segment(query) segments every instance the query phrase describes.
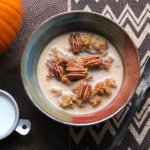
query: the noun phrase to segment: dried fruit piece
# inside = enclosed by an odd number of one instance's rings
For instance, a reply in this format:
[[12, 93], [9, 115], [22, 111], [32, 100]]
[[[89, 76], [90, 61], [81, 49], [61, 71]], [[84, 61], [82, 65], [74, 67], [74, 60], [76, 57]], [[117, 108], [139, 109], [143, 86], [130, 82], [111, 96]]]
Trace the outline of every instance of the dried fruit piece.
[[76, 80], [81, 79], [85, 77], [86, 77], [87, 73], [87, 69], [85, 68], [81, 68], [74, 66], [72, 67], [67, 67], [66, 69], [67, 75], [66, 73], [67, 78], [69, 78], [71, 80]]
[[100, 65], [102, 61], [100, 57], [98, 56], [95, 55], [91, 56], [87, 56], [83, 57], [83, 66], [88, 67], [98, 67]]
[[71, 33], [69, 39], [70, 45], [75, 55], [76, 54], [80, 53], [80, 51], [82, 47], [82, 43], [81, 38], [79, 33], [73, 33], [75, 34]]
[[91, 85], [86, 82], [83, 82], [79, 85], [78, 90], [78, 98], [84, 100], [88, 100], [90, 98], [92, 89]]

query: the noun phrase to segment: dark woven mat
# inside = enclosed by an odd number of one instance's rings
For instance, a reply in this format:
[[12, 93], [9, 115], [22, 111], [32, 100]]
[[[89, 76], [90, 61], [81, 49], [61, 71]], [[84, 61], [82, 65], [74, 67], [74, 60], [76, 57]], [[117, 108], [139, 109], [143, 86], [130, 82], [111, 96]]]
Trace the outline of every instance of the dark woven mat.
[[[30, 133], [26, 136], [21, 136], [14, 132], [7, 138], [1, 141], [0, 142], [0, 150], [70, 150], [102, 150], [111, 143], [124, 117], [128, 110], [131, 103], [121, 112], [115, 117], [106, 122], [94, 126], [78, 128], [66, 126], [49, 119], [33, 106], [26, 95], [20, 77], [20, 61], [23, 48], [27, 39], [35, 28], [46, 19], [51, 16], [65, 11], [78, 10], [95, 11], [108, 17], [120, 24], [131, 36], [139, 49], [141, 60], [141, 67], [144, 62], [150, 53], [149, 49], [150, 45], [150, 31], [149, 27], [150, 21], [150, 5], [148, 0], [132, 0], [134, 1], [126, 0], [67, 0], [23, 0], [24, 8], [24, 21], [20, 32], [15, 42], [10, 48], [9, 52], [1, 56], [0, 57], [0, 88], [9, 92], [16, 100], [19, 106], [20, 112], [20, 118], [28, 118], [32, 123], [32, 128]], [[148, 96], [142, 104], [129, 128], [128, 132], [118, 149], [121, 150], [146, 150], [150, 149], [150, 100], [150, 96]], [[140, 89], [136, 92], [138, 96]]]

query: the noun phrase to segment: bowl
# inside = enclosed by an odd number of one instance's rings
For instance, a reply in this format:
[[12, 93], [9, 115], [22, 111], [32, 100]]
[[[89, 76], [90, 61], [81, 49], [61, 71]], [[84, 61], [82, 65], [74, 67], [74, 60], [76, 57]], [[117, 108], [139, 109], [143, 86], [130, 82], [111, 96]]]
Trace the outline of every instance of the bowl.
[[[70, 125], [76, 125], [80, 126], [85, 125], [90, 125], [104, 121], [110, 118], [116, 114], [125, 107], [130, 100], [136, 89], [140, 74], [140, 64], [138, 51], [136, 47], [131, 39], [125, 31], [118, 25], [114, 22], [107, 18], [96, 13], [87, 12], [79, 11], [70, 12], [59, 14], [48, 19], [44, 22], [32, 33], [27, 42], [23, 52], [21, 63], [21, 73], [22, 81], [26, 91], [29, 98], [36, 107], [42, 112], [50, 118], [62, 123]], [[103, 36], [115, 46], [121, 57], [123, 63], [123, 67], [124, 72], [122, 85], [120, 90], [116, 97], [114, 98], [112, 102], [102, 109], [96, 112], [88, 114], [84, 114], [78, 115], [69, 113], [64, 110], [59, 110], [52, 104], [47, 104], [47, 99], [43, 94], [38, 84], [37, 77], [37, 66], [38, 60], [45, 46], [54, 38], [62, 34], [71, 31], [88, 31], [93, 32], [99, 34]]]

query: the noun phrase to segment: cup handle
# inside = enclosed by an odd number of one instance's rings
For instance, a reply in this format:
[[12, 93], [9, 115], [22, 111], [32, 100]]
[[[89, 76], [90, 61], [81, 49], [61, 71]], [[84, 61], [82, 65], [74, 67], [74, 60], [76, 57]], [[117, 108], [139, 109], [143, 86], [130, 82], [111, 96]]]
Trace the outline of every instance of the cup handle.
[[28, 134], [29, 130], [30, 132], [31, 126], [31, 122], [29, 120], [25, 119], [19, 119], [18, 125], [17, 126], [15, 130], [17, 132], [22, 135], [24, 135]]

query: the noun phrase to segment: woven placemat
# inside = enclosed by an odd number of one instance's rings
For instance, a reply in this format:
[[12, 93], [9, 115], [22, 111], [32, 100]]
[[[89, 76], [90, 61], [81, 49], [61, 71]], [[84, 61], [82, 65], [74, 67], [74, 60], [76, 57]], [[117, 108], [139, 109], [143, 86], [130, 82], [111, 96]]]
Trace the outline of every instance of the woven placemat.
[[69, 134], [68, 127], [64, 125], [58, 123], [50, 119], [44, 115], [36, 108], [33, 105], [28, 98], [23, 87], [20, 74], [20, 64], [23, 48], [27, 40], [31, 33], [38, 25], [51, 16], [52, 16], [61, 12], [67, 11], [67, 5], [66, 1], [61, 2], [58, 0], [23, 0], [24, 12], [24, 18], [22, 28], [15, 42], [10, 48], [9, 52], [1, 56], [0, 57], [0, 89], [6, 90], [8, 92], [15, 98], [19, 106], [20, 112], [20, 118], [26, 118], [30, 120], [32, 124], [32, 128], [30, 132], [27, 136], [22, 136], [15, 132], [5, 139], [0, 142], [0, 150], [50, 150], [57, 150], [62, 149], [67, 150], [69, 146]]

